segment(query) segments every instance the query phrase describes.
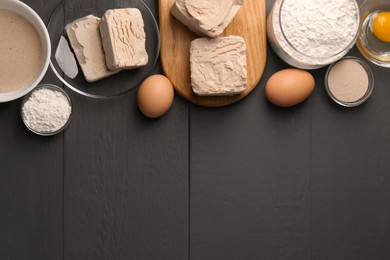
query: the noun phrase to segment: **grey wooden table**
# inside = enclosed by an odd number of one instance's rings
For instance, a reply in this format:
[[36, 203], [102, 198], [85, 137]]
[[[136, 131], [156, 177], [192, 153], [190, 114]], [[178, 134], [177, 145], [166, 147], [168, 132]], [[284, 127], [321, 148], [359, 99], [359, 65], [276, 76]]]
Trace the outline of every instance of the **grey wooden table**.
[[[312, 71], [316, 81], [316, 89], [308, 101], [289, 109], [280, 109], [267, 102], [264, 93], [265, 82], [273, 72], [288, 67], [269, 49], [265, 74], [255, 90], [244, 100], [231, 106], [213, 109], [195, 106], [176, 96], [173, 106], [167, 115], [157, 120], [149, 120], [142, 116], [136, 107], [136, 91], [111, 100], [96, 100], [85, 98], [67, 89], [74, 104], [74, 116], [70, 126], [63, 134], [48, 138], [33, 135], [23, 126], [19, 113], [20, 100], [0, 104], [0, 260], [85, 260], [89, 259], [182, 260], [383, 260], [390, 260], [390, 101], [389, 70], [373, 66], [376, 83], [374, 93], [367, 103], [357, 108], [346, 109], [332, 102], [325, 92], [323, 81], [326, 68]], [[25, 0], [47, 22], [59, 0]], [[49, 70], [43, 82], [61, 84]], [[158, 17], [157, 0], [146, 0], [154, 14]], [[154, 73], [161, 73], [161, 65], [156, 66]], [[267, 11], [271, 8], [273, 1], [267, 0]], [[355, 47], [350, 54], [360, 56]]]

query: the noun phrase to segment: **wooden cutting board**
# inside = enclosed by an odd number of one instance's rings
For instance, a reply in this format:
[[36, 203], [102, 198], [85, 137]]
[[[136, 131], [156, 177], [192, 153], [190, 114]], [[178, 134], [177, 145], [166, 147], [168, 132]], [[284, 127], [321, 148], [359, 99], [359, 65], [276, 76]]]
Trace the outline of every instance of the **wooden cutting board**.
[[161, 61], [163, 70], [165, 74], [171, 81], [177, 93], [187, 100], [197, 105], [213, 107], [228, 105], [240, 100], [249, 94], [256, 86], [260, 80], [263, 74], [266, 62], [266, 21], [265, 0], [245, 0], [243, 5], [232, 22], [226, 29], [222, 35], [236, 35], [244, 38], [247, 46], [247, 67], [248, 87], [246, 91], [239, 95], [231, 96], [205, 97], [197, 96], [192, 90], [190, 80], [190, 69], [189, 56], [190, 42], [198, 36], [191, 31], [171, 15], [170, 10], [175, 0], [159, 0], [159, 22], [161, 38]]

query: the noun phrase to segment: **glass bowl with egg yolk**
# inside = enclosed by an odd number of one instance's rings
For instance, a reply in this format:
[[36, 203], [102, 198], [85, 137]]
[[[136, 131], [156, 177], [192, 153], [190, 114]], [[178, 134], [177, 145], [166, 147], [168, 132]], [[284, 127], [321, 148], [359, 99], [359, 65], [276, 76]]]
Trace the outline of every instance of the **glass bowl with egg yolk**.
[[390, 1], [378, 0], [373, 1], [365, 0], [360, 7], [361, 16], [362, 18], [360, 24], [358, 39], [356, 43], [357, 47], [361, 53], [366, 59], [375, 64], [384, 67], [390, 67]]

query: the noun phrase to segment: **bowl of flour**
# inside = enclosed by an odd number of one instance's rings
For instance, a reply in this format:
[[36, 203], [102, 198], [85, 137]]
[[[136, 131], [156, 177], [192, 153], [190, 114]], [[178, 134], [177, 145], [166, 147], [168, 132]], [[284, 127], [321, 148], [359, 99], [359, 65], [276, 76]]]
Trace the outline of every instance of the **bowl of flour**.
[[355, 0], [276, 0], [272, 9], [267, 19], [267, 33], [271, 48], [287, 63], [292, 66], [303, 69], [315, 69], [323, 67], [336, 61], [346, 55], [356, 42], [359, 28], [360, 18], [359, 6]]
[[21, 108], [21, 117], [26, 127], [34, 133], [45, 136], [49, 136], [57, 134], [63, 131], [68, 125], [71, 119], [72, 111], [72, 106], [70, 98], [63, 89], [57, 86], [48, 84], [43, 84], [37, 86], [34, 90], [25, 96], [22, 101]]
[[45, 25], [36, 12], [28, 6], [22, 2], [17, 0], [0, 0], [0, 33], [1, 37], [0, 44], [0, 102], [7, 102], [22, 97], [39, 84], [46, 72], [49, 64], [51, 50], [50, 39]]

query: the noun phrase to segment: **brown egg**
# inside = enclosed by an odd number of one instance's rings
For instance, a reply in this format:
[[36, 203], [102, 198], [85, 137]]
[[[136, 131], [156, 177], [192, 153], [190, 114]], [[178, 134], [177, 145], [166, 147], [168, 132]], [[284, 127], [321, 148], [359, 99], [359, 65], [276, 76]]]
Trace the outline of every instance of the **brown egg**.
[[265, 89], [266, 96], [270, 102], [278, 106], [287, 107], [295, 105], [303, 101], [309, 97], [313, 91], [315, 86], [315, 81], [312, 75], [308, 72], [304, 70], [289, 68], [277, 72], [271, 76], [267, 82]]
[[152, 118], [156, 118], [161, 116], [165, 114], [170, 108], [172, 104], [174, 97], [174, 90], [172, 84], [168, 78], [162, 75], [157, 74], [147, 77], [142, 83], [139, 88], [137, 98], [138, 107], [145, 116]]

